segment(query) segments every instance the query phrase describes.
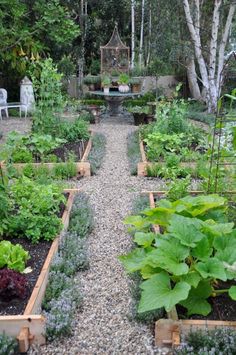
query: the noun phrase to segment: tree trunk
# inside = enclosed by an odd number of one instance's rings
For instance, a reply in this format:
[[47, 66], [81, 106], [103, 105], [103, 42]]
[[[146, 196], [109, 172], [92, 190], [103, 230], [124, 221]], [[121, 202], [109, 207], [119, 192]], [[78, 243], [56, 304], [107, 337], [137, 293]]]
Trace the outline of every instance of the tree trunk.
[[236, 8], [236, 4], [235, 2], [230, 5], [230, 7], [225, 25], [221, 41], [219, 47], [218, 66], [216, 85], [218, 93], [218, 97], [220, 97], [223, 80], [223, 70], [225, 59], [224, 57], [225, 53], [225, 48], [228, 40], [230, 28], [232, 23], [233, 18]]
[[[220, 9], [222, 12], [222, 0], [214, 0], [214, 4], [211, 30], [211, 35], [210, 44], [208, 52], [209, 54], [207, 60], [203, 55], [201, 41], [201, 28], [200, 24], [201, 14], [201, 8], [199, 0], [195, 0], [195, 6], [194, 10], [191, 10], [189, 4], [189, 0], [182, 0], [183, 2], [186, 20], [194, 47], [196, 59], [198, 64], [201, 77], [201, 81], [203, 85], [201, 96], [206, 103], [208, 108], [208, 112], [216, 112], [218, 99], [220, 95], [223, 77], [223, 70], [225, 58], [225, 48], [228, 40], [230, 27], [232, 23], [233, 17], [236, 7], [236, 3], [232, 2], [229, 6], [229, 11], [225, 25], [223, 29], [223, 33], [220, 45], [218, 45], [218, 35], [220, 24]], [[194, 23], [192, 13], [194, 13], [195, 22]], [[218, 69], [217, 66], [217, 57], [218, 59]], [[217, 73], [215, 72], [217, 67]]]
[[190, 92], [192, 97], [197, 100], [202, 101], [202, 98], [198, 82], [197, 77], [195, 65], [194, 57], [188, 57], [186, 61], [187, 70], [187, 74]]
[[144, 16], [145, 4], [145, 0], [142, 0], [141, 18], [141, 22], [140, 35], [140, 39], [139, 56], [139, 66], [141, 69], [143, 62], [143, 45], [144, 29]]
[[148, 66], [150, 62], [151, 52], [151, 44], [152, 28], [152, 5], [150, 1], [149, 8], [149, 17], [148, 34], [148, 47], [147, 54], [146, 65]]
[[135, 57], [135, 0], [131, 0], [131, 69], [135, 68], [134, 67]]

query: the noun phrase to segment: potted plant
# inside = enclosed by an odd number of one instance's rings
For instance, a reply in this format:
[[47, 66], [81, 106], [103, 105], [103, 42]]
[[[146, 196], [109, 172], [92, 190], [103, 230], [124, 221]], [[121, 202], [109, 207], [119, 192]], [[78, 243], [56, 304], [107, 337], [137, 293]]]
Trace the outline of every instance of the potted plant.
[[111, 80], [109, 76], [107, 75], [105, 75], [102, 79], [102, 86], [105, 94], [109, 94], [109, 89], [111, 85]]
[[132, 113], [134, 118], [134, 124], [137, 125], [141, 124], [145, 124], [149, 123], [149, 118], [148, 120], [149, 114], [149, 107], [147, 106], [133, 106], [129, 107], [128, 106], [128, 111]]
[[117, 88], [119, 88], [119, 92], [124, 93], [129, 92], [130, 89], [128, 83], [129, 85], [129, 76], [125, 73], [121, 73], [119, 76], [118, 83], [119, 87]]
[[132, 92], [137, 93], [141, 91], [141, 79], [138, 77], [133, 77], [131, 78], [130, 79], [130, 83], [132, 88]]
[[83, 83], [86, 85], [88, 85], [90, 91], [93, 91], [100, 87], [101, 81], [101, 80], [100, 76], [96, 75], [98, 76], [91, 75], [87, 75], [83, 80]]

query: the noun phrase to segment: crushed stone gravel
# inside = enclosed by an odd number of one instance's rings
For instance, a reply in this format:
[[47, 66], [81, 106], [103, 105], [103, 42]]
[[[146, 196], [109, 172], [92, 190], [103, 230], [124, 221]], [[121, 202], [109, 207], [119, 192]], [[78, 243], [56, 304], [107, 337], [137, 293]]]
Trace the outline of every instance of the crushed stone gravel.
[[106, 153], [102, 166], [95, 176], [78, 181], [78, 187], [88, 194], [95, 213], [95, 227], [88, 239], [90, 269], [77, 275], [80, 280], [82, 294], [84, 299], [82, 309], [78, 311], [72, 336], [68, 338], [58, 339], [40, 348], [31, 348], [31, 354], [66, 354], [70, 355], [79, 354], [83, 355], [88, 354], [92, 355], [107, 354], [159, 354], [163, 353], [154, 348], [154, 339], [153, 330], [147, 325], [131, 320], [130, 316], [132, 299], [130, 293], [128, 277], [119, 261], [118, 256], [124, 254], [131, 248], [132, 242], [123, 221], [126, 216], [131, 213], [133, 200], [138, 196], [142, 190], [155, 190], [163, 188], [163, 183], [157, 179], [145, 179], [130, 175], [126, 151], [128, 134], [138, 128], [123, 118], [111, 117], [107, 120], [104, 120], [93, 128], [96, 131], [104, 134], [107, 140]]

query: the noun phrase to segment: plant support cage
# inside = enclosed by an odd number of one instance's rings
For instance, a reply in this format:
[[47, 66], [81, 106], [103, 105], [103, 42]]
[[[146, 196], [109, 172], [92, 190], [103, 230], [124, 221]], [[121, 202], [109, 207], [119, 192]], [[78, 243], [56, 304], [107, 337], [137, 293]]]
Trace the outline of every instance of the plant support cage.
[[[230, 95], [224, 93], [218, 102], [218, 109], [215, 118], [212, 146], [210, 164], [208, 186], [208, 192], [227, 193], [230, 189], [236, 185], [236, 151], [235, 147], [236, 143], [236, 100], [230, 100]], [[224, 85], [223, 89], [230, 90], [231, 93], [232, 88], [228, 84], [233, 81], [235, 86], [236, 72], [236, 52], [233, 52], [226, 62], [221, 75], [222, 80], [224, 80]], [[235, 197], [235, 190], [231, 192], [231, 199], [233, 194]], [[227, 180], [223, 179], [226, 175]]]
[[101, 74], [105, 74], [108, 73], [112, 75], [116, 75], [123, 72], [128, 73], [129, 71], [129, 61], [130, 51], [129, 47], [124, 44], [121, 40], [118, 30], [117, 25], [116, 25], [113, 31], [113, 33], [108, 43], [104, 46], [100, 46], [101, 54]]

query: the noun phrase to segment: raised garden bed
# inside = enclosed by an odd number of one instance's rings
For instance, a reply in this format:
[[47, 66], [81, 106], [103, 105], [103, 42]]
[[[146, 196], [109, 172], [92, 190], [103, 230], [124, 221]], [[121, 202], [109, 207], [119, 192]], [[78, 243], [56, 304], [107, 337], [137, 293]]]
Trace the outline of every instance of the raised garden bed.
[[[214, 301], [214, 303], [218, 303], [213, 310], [215, 313], [205, 317], [201, 316], [194, 317], [200, 319], [179, 319], [178, 315], [178, 311], [180, 310], [179, 306], [175, 307], [169, 312], [167, 312], [167, 319], [159, 319], [155, 324], [155, 342], [156, 346], [163, 347], [169, 346], [170, 347], [174, 347], [180, 345], [180, 340], [182, 336], [190, 332], [199, 329], [205, 330], [206, 328], [211, 329], [226, 327], [224, 328], [232, 328], [236, 330], [236, 320], [235, 307], [235, 301], [230, 300], [229, 297], [224, 297], [220, 300]], [[150, 208], [155, 208], [156, 206], [155, 202], [157, 198], [163, 197], [166, 192], [164, 191], [158, 191], [154, 192], [143, 192], [149, 195]], [[156, 233], [160, 232], [160, 229], [157, 225], [152, 227]], [[197, 195], [202, 193], [202, 191], [193, 191], [189, 194]], [[217, 317], [224, 317], [224, 316], [231, 320], [218, 320]], [[232, 194], [236, 195], [236, 191], [227, 191], [226, 193]], [[219, 312], [219, 307], [223, 308], [222, 313]], [[207, 318], [213, 318], [213, 320]]]
[[45, 260], [32, 292], [24, 309], [23, 314], [5, 315], [0, 316], [0, 333], [4, 333], [13, 337], [17, 337], [19, 344], [19, 348], [20, 352], [26, 352], [31, 344], [45, 344], [45, 325], [46, 319], [41, 314], [41, 305], [46, 288], [50, 265], [54, 256], [58, 249], [59, 241], [62, 234], [68, 227], [70, 213], [75, 195], [80, 190], [74, 189], [67, 189], [63, 191], [69, 196], [62, 216], [62, 221], [63, 227], [59, 236], [52, 242], [50, 247], [43, 242], [43, 247], [49, 249]]
[[[90, 138], [87, 143], [82, 142], [80, 145], [77, 143], [68, 143], [68, 149], [69, 151], [72, 147], [72, 151], [76, 152], [76, 157], [81, 157], [80, 161], [75, 162], [76, 171], [77, 177], [81, 177], [85, 176], [86, 177], [91, 176], [91, 171], [90, 164], [87, 160], [92, 146], [93, 131], [91, 134]], [[56, 166], [63, 165], [63, 161], [65, 165], [66, 164], [65, 159], [65, 149], [64, 149], [60, 147], [55, 149], [55, 154], [61, 158], [62, 162], [58, 163], [53, 163], [49, 162], [45, 163], [39, 162], [28, 163], [31, 165], [36, 168], [40, 168], [43, 165], [50, 170], [55, 168]], [[12, 165], [16, 170], [21, 171], [29, 164], [25, 163], [13, 163]], [[3, 169], [5, 170], [7, 169], [7, 165], [4, 161], [0, 163]]]
[[[147, 171], [148, 167], [152, 167], [157, 163], [148, 161], [147, 158], [145, 151], [144, 144], [143, 140], [140, 139], [139, 146], [140, 146], [141, 162], [138, 163], [137, 168], [137, 175], [140, 176], [148, 176], [148, 172]], [[196, 168], [197, 163], [195, 162], [180, 162], [180, 166], [185, 167], [194, 168], [192, 169]], [[159, 163], [157, 164], [163, 164], [164, 166], [164, 162], [157, 162]]]

